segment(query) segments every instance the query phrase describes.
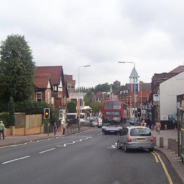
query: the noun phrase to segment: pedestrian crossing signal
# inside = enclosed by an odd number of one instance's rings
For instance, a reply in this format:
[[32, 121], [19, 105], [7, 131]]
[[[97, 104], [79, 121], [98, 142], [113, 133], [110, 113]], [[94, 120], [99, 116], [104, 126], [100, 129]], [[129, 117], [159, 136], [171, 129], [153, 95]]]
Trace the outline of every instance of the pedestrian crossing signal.
[[50, 119], [50, 108], [44, 108], [44, 119]]

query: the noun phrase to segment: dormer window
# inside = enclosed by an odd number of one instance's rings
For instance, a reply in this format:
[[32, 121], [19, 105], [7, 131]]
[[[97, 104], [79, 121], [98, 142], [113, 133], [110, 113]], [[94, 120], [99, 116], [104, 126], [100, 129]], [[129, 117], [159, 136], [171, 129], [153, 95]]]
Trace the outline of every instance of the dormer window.
[[53, 91], [58, 91], [58, 90], [57, 86], [53, 86]]

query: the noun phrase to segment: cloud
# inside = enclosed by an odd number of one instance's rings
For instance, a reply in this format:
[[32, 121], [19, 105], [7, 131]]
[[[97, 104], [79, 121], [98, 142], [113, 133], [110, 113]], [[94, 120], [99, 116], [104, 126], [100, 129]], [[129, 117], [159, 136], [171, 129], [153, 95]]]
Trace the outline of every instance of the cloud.
[[129, 78], [133, 65], [128, 64], [124, 65], [118, 64], [118, 61], [131, 61], [135, 62], [137, 71], [141, 79], [145, 82], [151, 82], [152, 76], [156, 73], [168, 72], [179, 65], [183, 64], [184, 52], [184, 35], [183, 30], [184, 14], [183, 10], [184, 2], [179, 0], [174, 1], [170, 0], [157, 0], [153, 1], [141, 0], [137, 1], [129, 0], [70, 0], [55, 0], [51, 1], [47, 0], [33, 0], [29, 1], [19, 0], [0, 0], [0, 20], [1, 24], [0, 37], [1, 41], [5, 40], [8, 35], [13, 34], [25, 35], [26, 40], [32, 49], [34, 60], [38, 66], [43, 65], [62, 65], [66, 74], [73, 74], [74, 79], [78, 82], [78, 67], [89, 64], [92, 66], [88, 68], [80, 68], [81, 85], [90, 87], [104, 82], [112, 83], [117, 80], [124, 84], [129, 82]]

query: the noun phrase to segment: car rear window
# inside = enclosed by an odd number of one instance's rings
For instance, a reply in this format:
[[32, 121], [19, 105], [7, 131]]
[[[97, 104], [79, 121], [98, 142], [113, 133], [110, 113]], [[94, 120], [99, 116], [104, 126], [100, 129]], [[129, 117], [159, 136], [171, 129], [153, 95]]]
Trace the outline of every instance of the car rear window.
[[143, 128], [133, 128], [135, 129], [131, 129], [130, 132], [130, 136], [151, 136], [151, 131], [149, 129]]

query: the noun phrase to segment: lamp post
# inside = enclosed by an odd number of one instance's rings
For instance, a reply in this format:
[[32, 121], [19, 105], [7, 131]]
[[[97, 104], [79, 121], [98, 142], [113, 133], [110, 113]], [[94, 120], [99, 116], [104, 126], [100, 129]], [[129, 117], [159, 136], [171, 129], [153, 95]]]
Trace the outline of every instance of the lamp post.
[[122, 64], [128, 63], [132, 63], [134, 66], [134, 75], [133, 79], [134, 85], [133, 89], [134, 93], [134, 123], [135, 121], [135, 101], [136, 97], [135, 88], [135, 63], [134, 62], [122, 61], [118, 61], [118, 63], [124, 63]]
[[83, 66], [79, 66], [78, 69], [78, 100], [79, 110], [78, 108], [79, 122], [78, 121], [79, 131], [80, 129], [80, 115], [81, 111], [80, 104], [80, 68], [85, 67], [90, 67], [90, 65], [85, 65]]

